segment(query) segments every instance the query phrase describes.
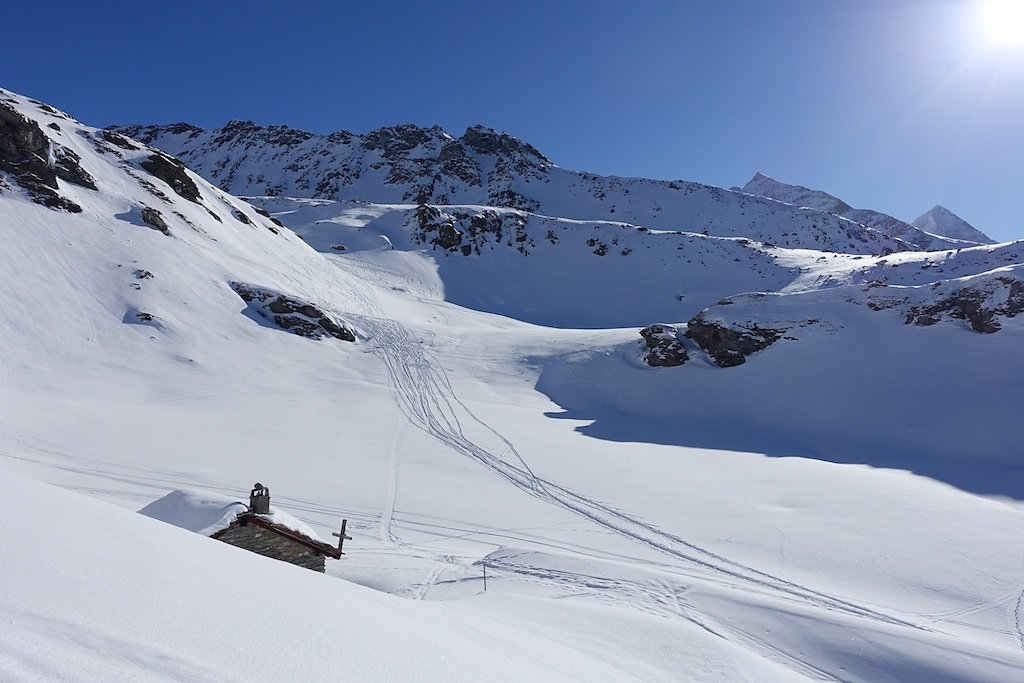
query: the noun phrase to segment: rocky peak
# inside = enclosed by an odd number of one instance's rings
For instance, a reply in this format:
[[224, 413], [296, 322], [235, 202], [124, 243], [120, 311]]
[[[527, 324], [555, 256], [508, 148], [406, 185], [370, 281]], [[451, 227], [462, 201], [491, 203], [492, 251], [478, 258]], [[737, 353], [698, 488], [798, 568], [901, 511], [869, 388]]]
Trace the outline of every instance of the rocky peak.
[[754, 176], [741, 190], [745, 192], [774, 199], [799, 206], [806, 207], [839, 215], [843, 215], [852, 210], [851, 206], [834, 196], [822, 191], [810, 189], [803, 186], [785, 183], [774, 179], [758, 171]]
[[363, 136], [363, 145], [366, 150], [382, 150], [385, 155], [399, 155], [420, 146], [427, 146], [451, 138], [444, 130], [437, 126], [427, 128], [412, 124], [401, 124], [394, 126], [380, 128], [370, 132]]
[[541, 164], [551, 164], [550, 160], [534, 147], [506, 133], [479, 125], [468, 127], [460, 140], [463, 144], [477, 153], [494, 156], [505, 156], [509, 157], [522, 156], [529, 157]]
[[213, 139], [215, 144], [229, 144], [235, 142], [244, 142], [258, 138], [259, 134], [263, 129], [253, 121], [231, 120], [222, 128], [215, 132], [217, 136]]
[[312, 133], [298, 129], [283, 125], [272, 125], [263, 129], [260, 138], [268, 144], [285, 147], [300, 144], [315, 137]]

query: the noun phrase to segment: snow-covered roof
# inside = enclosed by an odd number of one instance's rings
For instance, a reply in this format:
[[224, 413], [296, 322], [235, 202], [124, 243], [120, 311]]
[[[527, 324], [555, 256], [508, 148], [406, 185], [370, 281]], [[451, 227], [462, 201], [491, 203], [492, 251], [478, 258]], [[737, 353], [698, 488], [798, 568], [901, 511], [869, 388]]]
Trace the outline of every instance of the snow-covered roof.
[[[138, 513], [203, 535], [210, 536], [228, 527], [242, 513], [248, 510], [247, 504], [237, 499], [220, 494], [190, 489], [184, 489], [171, 492], [141, 509]], [[270, 515], [260, 515], [267, 521], [296, 532], [318, 542], [324, 542], [313, 529], [289, 513], [270, 507]]]

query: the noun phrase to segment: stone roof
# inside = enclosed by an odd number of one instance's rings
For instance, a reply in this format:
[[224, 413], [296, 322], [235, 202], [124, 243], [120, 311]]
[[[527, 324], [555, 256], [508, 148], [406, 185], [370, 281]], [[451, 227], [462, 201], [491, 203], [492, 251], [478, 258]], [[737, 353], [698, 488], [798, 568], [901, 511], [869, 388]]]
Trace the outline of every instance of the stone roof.
[[307, 547], [326, 556], [340, 560], [341, 552], [338, 548], [283, 525], [273, 521], [273, 516], [262, 515], [250, 512], [242, 512], [228, 526], [211, 534], [211, 538], [216, 539], [229, 529], [232, 528], [251, 524], [271, 531]]

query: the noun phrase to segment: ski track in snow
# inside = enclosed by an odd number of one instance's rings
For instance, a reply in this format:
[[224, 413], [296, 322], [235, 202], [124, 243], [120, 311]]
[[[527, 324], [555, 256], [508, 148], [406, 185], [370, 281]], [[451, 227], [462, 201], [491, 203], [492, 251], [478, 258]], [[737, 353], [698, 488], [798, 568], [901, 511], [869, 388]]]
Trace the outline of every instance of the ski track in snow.
[[[369, 335], [374, 353], [384, 362], [391, 380], [394, 400], [411, 423], [453, 450], [474, 459], [525, 493], [578, 515], [618, 535], [666, 555], [697, 576], [731, 588], [752, 591], [823, 609], [922, 631], [933, 630], [905, 620], [805, 586], [737, 562], [552, 481], [537, 476], [509, 439], [478, 418], [457, 396], [445, 371], [423, 343], [396, 321], [384, 318], [376, 301], [364, 290], [354, 292], [363, 311], [358, 322]], [[674, 599], [675, 608], [666, 608], [665, 591], [625, 589], [622, 581], [610, 581], [598, 587], [627, 592], [635, 606], [637, 598], [661, 614], [676, 614], [721, 637], [745, 642], [766, 656], [817, 680], [838, 680], [834, 676], [734, 628], [709, 624], [706, 616]], [[490, 448], [467, 436], [466, 429], [474, 425], [484, 430], [494, 443]], [[557, 573], [560, 580], [593, 589], [592, 578], [569, 579], [569, 573], [539, 570], [549, 577]], [[414, 595], [421, 599], [440, 576], [441, 569], [436, 569]], [[505, 569], [536, 577], [537, 571], [509, 565]], [[360, 277], [365, 277], [368, 264], [360, 263]]]
[[388, 473], [388, 482], [379, 530], [379, 536], [384, 543], [394, 546], [400, 545], [393, 531], [392, 525], [394, 517], [398, 491], [399, 464], [401, 453], [401, 438], [405, 423], [404, 421], [400, 421], [395, 430], [390, 450]]
[[1022, 652], [1024, 652], [1024, 590], [1022, 590], [1017, 599], [1013, 615], [1014, 627]]
[[[518, 580], [574, 590], [570, 595], [584, 594], [605, 601], [612, 602], [657, 616], [682, 619], [695, 625], [712, 635], [727, 641], [744, 645], [812, 680], [838, 682], [842, 680], [827, 671], [794, 656], [766, 641], [730, 624], [714, 623], [685, 599], [686, 589], [668, 582], [647, 582], [589, 574], [577, 573], [516, 562], [513, 557], [489, 558], [486, 566], [500, 571], [494, 578], [498, 580], [502, 570], [515, 575]], [[461, 580], [475, 580], [474, 576]]]

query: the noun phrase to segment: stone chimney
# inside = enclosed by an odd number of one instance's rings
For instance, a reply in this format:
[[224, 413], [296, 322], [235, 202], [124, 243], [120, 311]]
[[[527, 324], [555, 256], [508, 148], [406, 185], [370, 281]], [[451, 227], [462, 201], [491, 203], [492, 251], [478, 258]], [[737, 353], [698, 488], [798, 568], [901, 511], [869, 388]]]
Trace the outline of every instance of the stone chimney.
[[270, 497], [269, 488], [264, 487], [262, 484], [257, 482], [252, 489], [250, 496], [250, 511], [257, 514], [270, 514]]

